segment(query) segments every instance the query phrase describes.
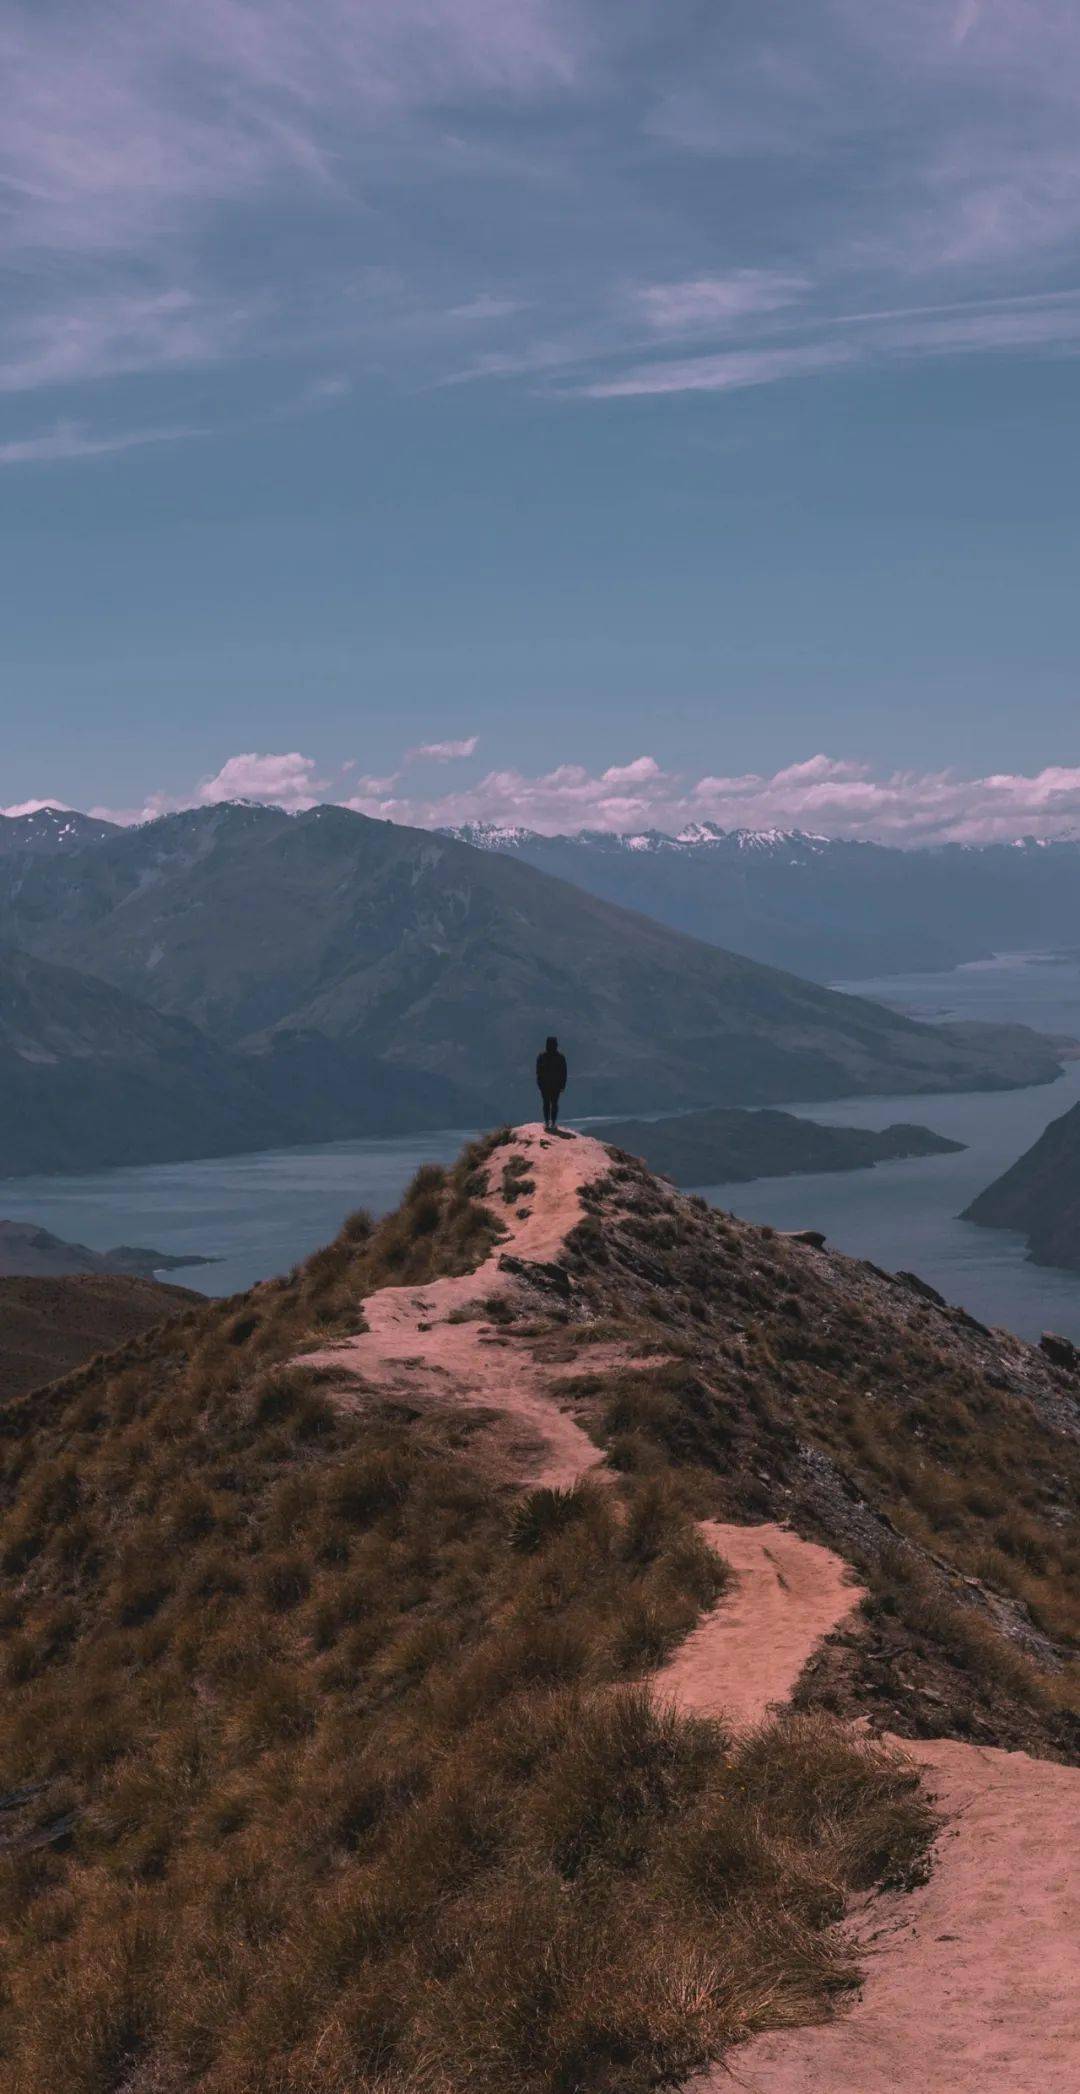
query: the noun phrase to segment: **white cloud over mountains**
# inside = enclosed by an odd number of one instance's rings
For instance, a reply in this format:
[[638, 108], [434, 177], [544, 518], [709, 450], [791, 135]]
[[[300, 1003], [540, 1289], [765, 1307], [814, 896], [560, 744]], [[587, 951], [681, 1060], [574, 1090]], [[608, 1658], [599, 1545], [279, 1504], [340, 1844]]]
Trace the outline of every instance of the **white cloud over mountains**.
[[224, 800], [251, 799], [280, 806], [290, 811], [298, 811], [311, 806], [330, 790], [331, 780], [320, 777], [314, 760], [295, 752], [279, 755], [261, 755], [251, 752], [231, 757], [218, 773], [201, 784], [195, 797], [197, 804], [213, 804]]
[[[877, 774], [867, 764], [820, 754], [769, 774], [707, 775], [691, 780], [645, 756], [595, 772], [573, 763], [536, 776], [512, 769], [490, 770], [473, 781], [428, 794], [401, 789], [415, 759], [465, 760], [475, 752], [476, 736], [414, 751], [391, 776], [351, 778], [349, 766], [332, 776], [302, 753], [236, 755], [187, 795], [151, 794], [139, 809], [91, 808], [98, 815], [127, 823], [225, 799], [250, 798], [297, 812], [328, 800], [381, 819], [424, 827], [480, 822], [517, 825], [552, 834], [588, 828], [623, 833], [652, 827], [675, 834], [692, 822], [712, 821], [724, 828], [790, 828], [910, 846], [942, 842], [1011, 841], [1023, 835], [1047, 838], [1080, 833], [1080, 766], [1048, 766], [1036, 774], [1006, 773], [964, 778], [951, 771]], [[60, 801], [30, 800], [2, 812], [18, 814]]]
[[428, 798], [390, 794], [355, 797], [351, 804], [373, 815], [423, 826], [489, 821], [556, 833], [588, 828], [621, 833], [651, 827], [675, 833], [693, 821], [712, 821], [724, 828], [788, 828], [909, 845], [946, 841], [1010, 841], [1023, 834], [1048, 838], [1080, 830], [1080, 767], [1049, 767], [1035, 775], [1001, 774], [966, 779], [951, 772], [875, 774], [867, 764], [820, 755], [770, 774], [708, 775], [692, 780], [666, 769], [649, 756], [595, 773], [572, 763], [535, 777], [515, 770], [490, 771], [472, 784]]

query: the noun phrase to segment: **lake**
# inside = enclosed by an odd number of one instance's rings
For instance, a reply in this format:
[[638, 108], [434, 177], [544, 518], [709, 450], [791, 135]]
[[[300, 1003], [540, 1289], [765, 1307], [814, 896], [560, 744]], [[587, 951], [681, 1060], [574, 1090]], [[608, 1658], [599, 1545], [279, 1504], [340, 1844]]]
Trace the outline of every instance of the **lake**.
[[[1051, 1327], [1080, 1341], [1080, 1276], [1030, 1265], [1019, 1236], [976, 1228], [955, 1219], [962, 1207], [1030, 1145], [1047, 1123], [1080, 1099], [1080, 1060], [1053, 1086], [1003, 1093], [878, 1098], [790, 1107], [812, 1118], [847, 1126], [880, 1127], [894, 1120], [916, 1120], [969, 1145], [959, 1154], [897, 1162], [866, 1171], [699, 1187], [710, 1200], [756, 1222], [822, 1228], [833, 1245], [891, 1269], [913, 1269], [984, 1322], [1001, 1323], [1030, 1338]], [[218, 1265], [175, 1272], [174, 1279], [212, 1293], [231, 1293], [290, 1266], [335, 1234], [346, 1213], [362, 1205], [378, 1215], [394, 1206], [415, 1168], [424, 1160], [451, 1161], [472, 1129], [457, 1129], [400, 1140], [363, 1140], [95, 1174], [14, 1179], [0, 1182], [0, 1216], [36, 1222], [62, 1237], [103, 1249], [124, 1242], [218, 1257]], [[942, 975], [915, 975], [839, 985], [929, 1018], [957, 1017], [1023, 1021], [1043, 1030], [1080, 1037], [1080, 958], [1008, 955]]]

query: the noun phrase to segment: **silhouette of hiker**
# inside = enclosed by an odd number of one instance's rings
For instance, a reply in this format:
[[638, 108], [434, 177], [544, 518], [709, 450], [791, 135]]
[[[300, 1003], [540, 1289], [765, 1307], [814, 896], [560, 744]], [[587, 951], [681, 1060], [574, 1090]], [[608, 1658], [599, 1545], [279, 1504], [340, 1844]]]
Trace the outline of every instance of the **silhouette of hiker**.
[[543, 1101], [545, 1130], [553, 1130], [557, 1127], [559, 1099], [567, 1081], [567, 1064], [564, 1055], [559, 1051], [557, 1037], [548, 1036], [544, 1050], [537, 1056], [536, 1077]]

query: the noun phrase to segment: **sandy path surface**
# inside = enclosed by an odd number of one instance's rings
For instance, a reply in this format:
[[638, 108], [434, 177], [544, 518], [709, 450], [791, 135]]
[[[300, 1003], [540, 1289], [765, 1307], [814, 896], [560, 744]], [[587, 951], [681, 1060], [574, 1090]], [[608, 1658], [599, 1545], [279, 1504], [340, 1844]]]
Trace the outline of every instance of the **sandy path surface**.
[[[695, 2094], [1080, 2094], [1080, 1770], [950, 1741], [894, 1741], [923, 1767], [946, 1821], [930, 1882], [916, 1893], [869, 1899], [856, 1925], [868, 1972], [859, 2000], [834, 2023], [758, 2038], [692, 2082]], [[349, 1402], [348, 1377], [354, 1377], [358, 1402], [367, 1384], [488, 1407], [514, 1422], [523, 1476], [564, 1486], [601, 1462], [599, 1451], [559, 1400], [558, 1381], [581, 1367], [543, 1365], [512, 1333], [481, 1321], [448, 1323], [448, 1316], [516, 1284], [498, 1265], [503, 1253], [541, 1264], [552, 1262], [582, 1214], [581, 1189], [609, 1169], [604, 1145], [590, 1137], [551, 1138], [536, 1124], [516, 1129], [512, 1147], [535, 1166], [535, 1192], [509, 1209], [501, 1197], [501, 1175], [511, 1148], [497, 1150], [490, 1174], [489, 1200], [510, 1231], [476, 1273], [415, 1288], [387, 1288], [366, 1300], [367, 1331], [302, 1359], [343, 1370], [337, 1400]], [[777, 1525], [735, 1526], [709, 1521], [702, 1531], [736, 1571], [736, 1583], [656, 1676], [656, 1687], [688, 1711], [719, 1716], [741, 1728], [787, 1697], [816, 1646], [853, 1608], [861, 1595], [839, 1557]], [[619, 1347], [592, 1347], [588, 1367], [631, 1362]]]
[[[302, 1364], [334, 1367], [361, 1383], [480, 1406], [507, 1415], [520, 1435], [517, 1445], [521, 1473], [536, 1483], [565, 1486], [601, 1462], [602, 1454], [558, 1399], [558, 1379], [583, 1372], [582, 1363], [572, 1362], [560, 1369], [538, 1364], [525, 1343], [482, 1319], [459, 1323], [446, 1321], [457, 1311], [511, 1289], [515, 1282], [498, 1265], [505, 1254], [540, 1265], [552, 1262], [583, 1213], [580, 1189], [612, 1167], [603, 1143], [586, 1136], [548, 1136], [538, 1123], [516, 1128], [512, 1142], [494, 1152], [486, 1199], [510, 1231], [481, 1266], [470, 1274], [415, 1287], [388, 1287], [367, 1298], [363, 1306], [368, 1329], [346, 1340], [302, 1356]], [[501, 1194], [502, 1170], [514, 1152], [536, 1167], [533, 1192], [508, 1206]], [[621, 1357], [614, 1348], [590, 1348], [587, 1366], [595, 1371]]]
[[819, 1641], [853, 1610], [863, 1595], [842, 1561], [828, 1549], [804, 1540], [780, 1525], [740, 1526], [704, 1520], [700, 1531], [736, 1573], [736, 1582], [655, 1676], [656, 1688], [691, 1713], [720, 1717], [739, 1729], [761, 1720], [771, 1706], [786, 1700]]
[[903, 1745], [920, 1762], [948, 1820], [930, 1881], [920, 1892], [872, 1900], [857, 1932], [868, 1965], [865, 1988], [851, 2011], [827, 2027], [784, 2032], [755, 2040], [695, 2084], [698, 2091], [756, 2094], [1079, 2094], [1080, 2067], [1080, 1770], [1016, 1754], [944, 1740]]
[[[920, 1765], [945, 1822], [929, 1882], [917, 1891], [868, 1899], [854, 1930], [867, 1973], [855, 2006], [829, 2025], [784, 2031], [756, 2039], [692, 2082], [689, 2094], [962, 2094], [1080, 2094], [1080, 1769], [950, 1740], [891, 1740]], [[861, 1596], [838, 1557], [778, 1526], [734, 1527], [706, 1521], [703, 1531], [738, 1573], [738, 1581], [655, 1677], [657, 1686], [690, 1712], [718, 1716], [736, 1727], [756, 1721], [789, 1694], [818, 1641], [840, 1623]]]

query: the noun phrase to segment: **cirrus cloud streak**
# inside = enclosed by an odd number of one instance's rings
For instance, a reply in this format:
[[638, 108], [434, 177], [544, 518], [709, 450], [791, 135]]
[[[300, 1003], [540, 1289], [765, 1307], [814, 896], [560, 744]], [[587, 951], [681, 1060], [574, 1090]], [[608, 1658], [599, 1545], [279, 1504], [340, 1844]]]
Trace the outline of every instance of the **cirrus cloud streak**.
[[[355, 377], [399, 371], [407, 383], [583, 374], [569, 389], [586, 398], [729, 391], [874, 362], [858, 322], [919, 301], [951, 297], [970, 307], [970, 326], [914, 328], [881, 348], [913, 360], [991, 352], [1076, 354], [1080, 339], [1050, 312], [1056, 295], [1075, 286], [1080, 224], [1080, 25], [1068, 0], [777, 0], [771, 9], [702, 10], [695, 0], [643, 0], [631, 9], [567, 0], [308, 0], [192, 0], [183, 10], [106, 0], [93, 9], [10, 0], [1, 40], [9, 87], [0, 161], [6, 204], [0, 244], [14, 287], [0, 324], [0, 393], [83, 388], [113, 377], [151, 376], [170, 404], [152, 422], [179, 429], [185, 374], [274, 355], [302, 373], [330, 348]], [[1046, 302], [1040, 317], [993, 325], [981, 317], [987, 297], [1022, 303], [1034, 293]], [[681, 368], [642, 359], [684, 346]], [[485, 268], [477, 274], [477, 222], [485, 224]], [[804, 331], [801, 345], [781, 340], [789, 322]]]

